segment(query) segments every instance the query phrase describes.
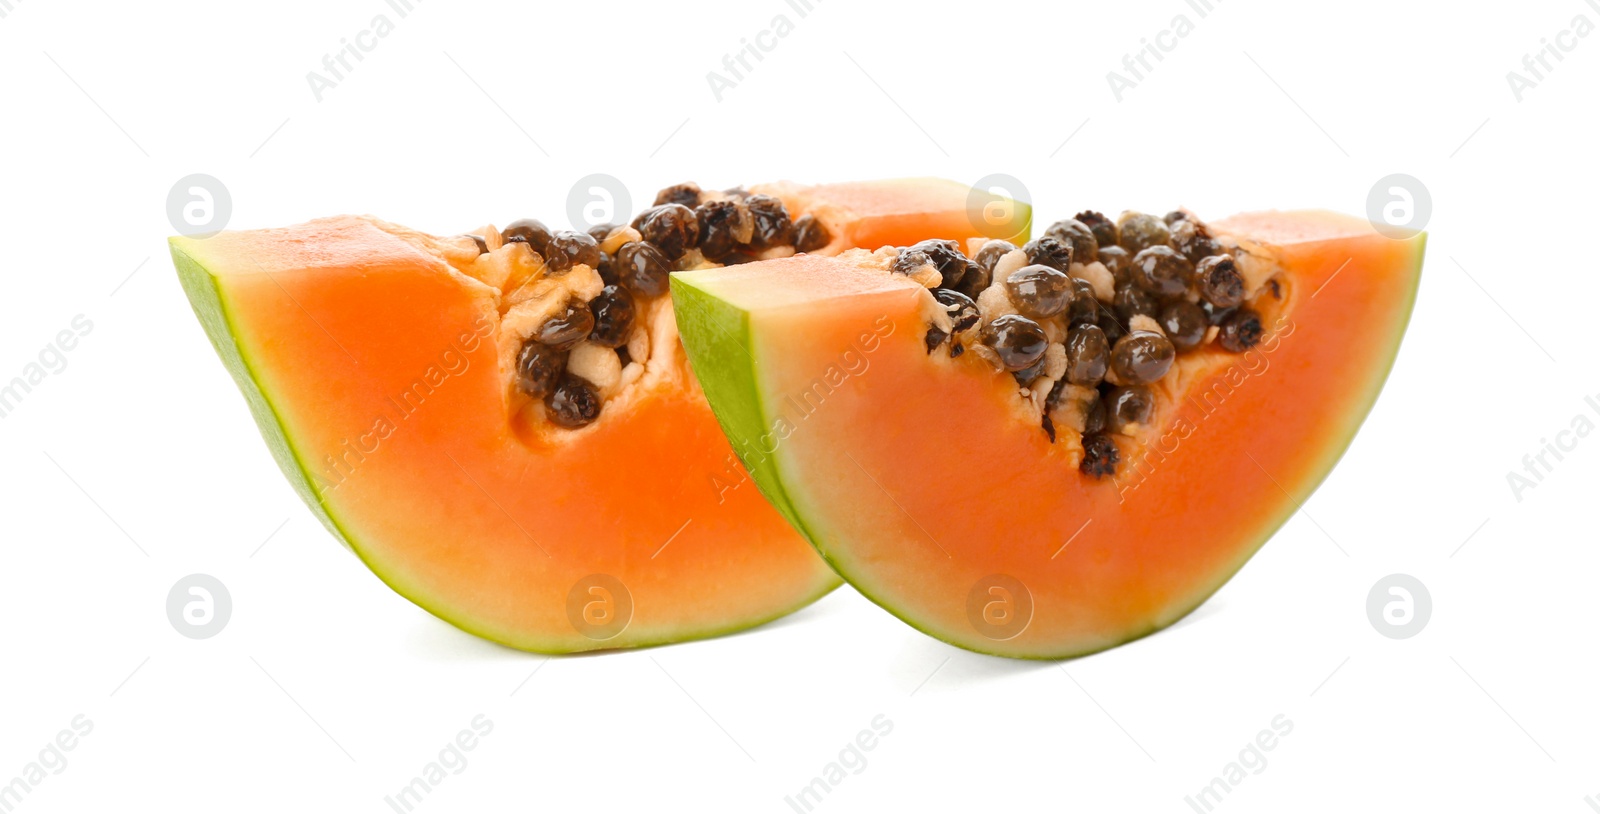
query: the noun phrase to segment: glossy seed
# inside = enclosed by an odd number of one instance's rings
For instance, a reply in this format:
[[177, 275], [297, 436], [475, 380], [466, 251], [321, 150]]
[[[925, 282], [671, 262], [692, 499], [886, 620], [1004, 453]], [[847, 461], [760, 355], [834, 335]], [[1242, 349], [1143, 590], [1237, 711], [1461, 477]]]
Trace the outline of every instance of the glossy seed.
[[1107, 402], [1101, 390], [1096, 389], [1090, 399], [1088, 408], [1085, 417], [1085, 426], [1084, 431], [1085, 435], [1103, 432], [1106, 425]]
[[1044, 362], [1042, 355], [1040, 360], [1035, 362], [1034, 364], [1022, 370], [1013, 372], [1013, 377], [1020, 387], [1029, 387], [1041, 375]]
[[993, 320], [982, 328], [981, 337], [983, 343], [993, 349], [1002, 364], [1008, 371], [1015, 372], [1031, 367], [1043, 357], [1048, 345], [1048, 338], [1042, 327], [1032, 320], [1020, 315], [1004, 315]]
[[600, 265], [600, 252], [597, 241], [587, 233], [572, 231], [562, 231], [554, 234], [549, 241], [544, 255], [547, 272], [554, 274], [561, 274], [579, 265], [585, 265], [593, 269]]
[[1232, 308], [1243, 302], [1245, 291], [1242, 277], [1233, 258], [1224, 254], [1204, 258], [1196, 266], [1194, 275], [1197, 291], [1203, 300], [1219, 308]]
[[1221, 323], [1217, 340], [1219, 345], [1231, 352], [1240, 353], [1254, 347], [1262, 338], [1264, 331], [1259, 314], [1249, 308], [1240, 308]]
[[595, 319], [587, 303], [575, 299], [569, 301], [563, 309], [540, 326], [536, 334], [537, 341], [558, 350], [567, 350], [587, 337], [595, 326]]
[[991, 239], [984, 243], [974, 255], [971, 261], [978, 267], [992, 276], [996, 265], [1002, 257], [1018, 248], [1015, 244], [1003, 239]]
[[1113, 301], [1113, 306], [1117, 315], [1125, 325], [1136, 315], [1145, 315], [1154, 318], [1159, 315], [1161, 303], [1157, 296], [1131, 283], [1117, 287]]
[[891, 264], [890, 269], [893, 273], [909, 276], [919, 274], [926, 267], [936, 267], [932, 258], [925, 252], [908, 248], [899, 250], [894, 260]]
[[619, 248], [614, 262], [620, 282], [640, 297], [651, 298], [659, 296], [667, 292], [670, 280], [671, 265], [665, 254], [654, 245], [646, 242], [629, 242]]
[[1097, 478], [1104, 478], [1115, 474], [1120, 460], [1120, 453], [1114, 441], [1107, 435], [1100, 433], [1084, 435], [1083, 442], [1084, 453], [1078, 468], [1082, 473]]
[[634, 226], [645, 240], [659, 248], [669, 261], [675, 261], [688, 251], [698, 246], [700, 235], [698, 221], [694, 211], [681, 204], [668, 203], [646, 209], [635, 221]]
[[1143, 385], [1113, 387], [1104, 397], [1106, 427], [1110, 432], [1124, 434], [1131, 425], [1147, 426], [1150, 422], [1154, 409], [1154, 397], [1151, 390]]
[[604, 287], [599, 294], [589, 303], [594, 325], [588, 337], [590, 342], [613, 349], [626, 345], [631, 337], [635, 315], [635, 304], [633, 296], [627, 289], [619, 285], [612, 284]]
[[1093, 286], [1087, 281], [1079, 278], [1073, 278], [1074, 295], [1067, 311], [1068, 326], [1087, 325], [1093, 325], [1098, 321], [1101, 304], [1097, 301]]
[[537, 253], [543, 256], [547, 253], [548, 245], [554, 233], [540, 221], [535, 219], [521, 219], [513, 222], [501, 232], [505, 242], [525, 242]]
[[490, 249], [484, 236], [475, 234], [468, 234], [464, 236], [473, 241], [480, 255], [489, 253]]
[[1122, 383], [1132, 385], [1147, 384], [1158, 380], [1168, 372], [1175, 358], [1175, 348], [1167, 338], [1156, 332], [1135, 330], [1117, 341], [1111, 350], [1110, 369]]
[[940, 274], [942, 288], [957, 288], [964, 278], [971, 263], [960, 251], [956, 242], [951, 240], [928, 239], [917, 243], [901, 251], [903, 255], [908, 252], [915, 254], [919, 253], [927, 258]]
[[597, 271], [602, 280], [605, 285], [610, 285], [619, 284], [619, 279], [616, 267], [615, 256], [602, 251], [600, 257], [600, 261]]
[[925, 334], [925, 346], [928, 353], [930, 354], [948, 338], [950, 334], [942, 330], [936, 326], [930, 326]]
[[593, 226], [586, 230], [589, 235], [595, 239], [597, 243], [603, 243], [615, 226], [614, 224], [606, 223]]
[[1173, 246], [1187, 259], [1192, 263], [1197, 263], [1205, 258], [1219, 254], [1223, 251], [1222, 246], [1210, 236], [1205, 226], [1189, 218], [1176, 223], [1171, 229]]
[[741, 247], [753, 232], [754, 225], [751, 213], [741, 201], [722, 199], [701, 204], [695, 212], [700, 236], [699, 247], [704, 257], [713, 262], [725, 262], [730, 255]]
[[1205, 315], [1209, 325], [1219, 326], [1238, 309], [1234, 308], [1221, 308], [1213, 305], [1205, 300], [1201, 300], [1198, 304], [1200, 308]]
[[567, 353], [542, 344], [534, 340], [528, 340], [519, 353], [517, 365], [518, 382], [521, 390], [528, 395], [535, 398], [541, 398], [553, 390], [565, 369]]
[[976, 326], [981, 317], [978, 306], [973, 299], [955, 290], [942, 288], [933, 290], [932, 294], [937, 302], [944, 307], [951, 320], [953, 333], [961, 333]]
[[1133, 255], [1153, 246], [1166, 245], [1170, 242], [1170, 229], [1159, 217], [1141, 213], [1128, 213], [1123, 216], [1118, 225], [1119, 231], [1119, 245]]
[[1119, 246], [1105, 246], [1098, 250], [1097, 258], [1113, 276], [1115, 283], [1120, 285], [1129, 281], [1132, 265], [1132, 256], [1124, 249]]
[[580, 428], [593, 422], [599, 415], [601, 404], [598, 395], [590, 384], [581, 378], [569, 374], [562, 377], [559, 383], [544, 399], [548, 417], [555, 425], [570, 429]]
[[827, 246], [832, 241], [832, 237], [827, 228], [811, 214], [805, 214], [794, 222], [794, 243], [796, 252], [815, 252]]
[[1193, 267], [1185, 258], [1170, 246], [1160, 245], [1142, 250], [1133, 257], [1130, 277], [1136, 286], [1163, 299], [1170, 299], [1182, 296], [1186, 292], [1193, 273]]
[[1076, 215], [1074, 219], [1088, 226], [1095, 237], [1100, 248], [1117, 246], [1119, 241], [1119, 235], [1116, 223], [1100, 212], [1092, 211], [1085, 211]]
[[1046, 236], [1031, 241], [1023, 247], [1031, 264], [1045, 265], [1063, 272], [1067, 272], [1073, 259], [1073, 250], [1071, 244]]
[[1065, 380], [1072, 384], [1090, 387], [1098, 385], [1104, 378], [1109, 362], [1111, 346], [1101, 328], [1093, 324], [1074, 327], [1069, 333], [1065, 345], [1067, 364]]
[[1209, 324], [1205, 312], [1196, 304], [1183, 300], [1178, 300], [1164, 306], [1158, 321], [1167, 337], [1178, 352], [1184, 352], [1198, 347], [1203, 341]]
[[1071, 304], [1074, 291], [1071, 278], [1063, 272], [1049, 266], [1034, 264], [1014, 271], [1005, 281], [1005, 287], [1010, 299], [1021, 314], [1035, 320], [1044, 320], [1061, 314]]
[[1071, 261], [1075, 263], [1087, 264], [1097, 260], [1098, 240], [1090, 228], [1079, 220], [1067, 219], [1052, 224], [1046, 231], [1044, 235], [1068, 244], [1072, 247]]
[[995, 266], [1004, 255], [1018, 248], [1007, 240], [993, 239], [985, 243], [974, 255], [961, 282], [955, 289], [975, 300], [992, 283]]
[[693, 209], [701, 203], [702, 190], [698, 185], [692, 182], [685, 182], [668, 187], [659, 191], [652, 205], [677, 204]]
[[750, 243], [751, 249], [756, 252], [762, 252], [774, 247], [792, 245], [794, 240], [794, 227], [787, 209], [781, 200], [773, 196], [765, 195], [752, 195], [744, 201], [754, 219], [755, 228]]
[[1106, 335], [1108, 342], [1114, 347], [1117, 342], [1128, 333], [1126, 320], [1120, 317], [1115, 310], [1102, 304], [1100, 317], [1097, 324]]

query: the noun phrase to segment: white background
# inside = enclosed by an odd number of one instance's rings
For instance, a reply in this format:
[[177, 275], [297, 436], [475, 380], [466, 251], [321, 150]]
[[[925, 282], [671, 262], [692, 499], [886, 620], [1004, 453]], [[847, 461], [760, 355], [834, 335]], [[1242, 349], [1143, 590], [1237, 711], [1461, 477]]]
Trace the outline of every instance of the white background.
[[[391, 811], [384, 803], [480, 713], [495, 727], [419, 811], [778, 811], [880, 713], [895, 727], [817, 811], [1039, 810], [1177, 812], [1280, 713], [1295, 726], [1220, 811], [1588, 811], [1584, 795], [1600, 795], [1595, 506], [1600, 440], [1586, 439], [1519, 501], [1506, 476], [1573, 420], [1600, 389], [1596, 363], [1595, 105], [1600, 35], [1591, 34], [1518, 102], [1505, 74], [1592, 8], [1582, 0], [1490, 4], [1221, 2], [1203, 21], [1183, 2], [904, 4], [826, 0], [802, 20], [781, 0], [704, 4], [426, 2], [401, 20], [380, 0], [257, 3], [14, 0], [0, 27], [0, 226], [8, 291], [0, 300], [0, 381], [18, 374], [79, 313], [95, 326], [56, 372], [1, 421], [0, 784], [10, 780], [79, 713], [95, 727], [17, 811]], [[739, 636], [639, 652], [548, 660], [473, 640], [388, 591], [318, 525], [279, 475], [235, 389], [192, 316], [166, 255], [168, 188], [194, 171], [220, 177], [232, 192], [234, 228], [272, 227], [339, 212], [367, 212], [440, 233], [532, 215], [563, 224], [569, 187], [590, 172], [623, 178], [639, 203], [663, 185], [938, 175], [970, 182], [996, 171], [1025, 180], [1042, 223], [1082, 210], [1189, 206], [1208, 218], [1250, 208], [1326, 207], [1361, 214], [1374, 181], [1397, 171], [1422, 179], [1434, 198], [1428, 259], [1414, 321], [1387, 389], [1343, 463], [1297, 515], [1217, 597], [1172, 630], [1106, 653], [1062, 664], [1009, 662], [956, 650], [909, 629], [846, 588], [788, 619]], [[201, 571], [231, 589], [234, 617], [218, 637], [196, 642], [175, 634], [163, 606], [175, 580]], [[1369, 588], [1395, 571], [1422, 579], [1435, 604], [1428, 628], [1404, 642], [1380, 637], [1364, 611]], [[1104, 77], [1181, 12], [1197, 25], [1120, 103]], [[783, 12], [796, 27], [719, 103], [705, 75]], [[305, 75], [384, 12], [397, 26], [319, 103]]]

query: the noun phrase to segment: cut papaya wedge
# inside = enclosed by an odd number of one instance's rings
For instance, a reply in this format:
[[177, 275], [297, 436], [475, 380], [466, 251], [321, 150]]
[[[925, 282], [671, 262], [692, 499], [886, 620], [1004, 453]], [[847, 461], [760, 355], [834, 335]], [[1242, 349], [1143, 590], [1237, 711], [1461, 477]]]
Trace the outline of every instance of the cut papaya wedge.
[[394, 590], [459, 628], [513, 647], [546, 653], [660, 644], [743, 629], [789, 613], [835, 588], [839, 580], [746, 480], [686, 364], [665, 286], [669, 271], [713, 265], [700, 241], [702, 220], [729, 263], [792, 254], [802, 238], [820, 253], [924, 230], [954, 239], [982, 234], [967, 216], [969, 188], [948, 182], [917, 180], [811, 188], [790, 185], [715, 193], [677, 186], [630, 225], [584, 232], [553, 232], [531, 220], [451, 238], [430, 236], [371, 218], [337, 217], [288, 228], [171, 239], [172, 256], [195, 313], [244, 395], [279, 466], [316, 516]]
[[[983, 322], [964, 331], [950, 319], [968, 306], [907, 273], [905, 254], [853, 252], [681, 274], [672, 280], [677, 319], [690, 360], [720, 422], [763, 493], [849, 583], [885, 609], [932, 636], [975, 651], [1021, 658], [1064, 658], [1098, 651], [1163, 629], [1193, 610], [1237, 572], [1329, 473], [1373, 405], [1399, 347], [1419, 282], [1424, 236], [1382, 237], [1366, 221], [1322, 212], [1275, 212], [1239, 216], [1199, 228], [1179, 224], [1188, 214], [1169, 215], [1173, 244], [1209, 263], [1172, 260], [1161, 219], [1124, 220], [1122, 233], [1086, 213], [1095, 229], [1051, 227], [1046, 233], [1100, 244], [1101, 268], [1060, 263], [1087, 283], [1117, 265], [1116, 296], [1098, 304], [1131, 329], [1096, 373], [1086, 350], [1055, 364], [1004, 324], [1034, 324], [1017, 311], [1049, 313], [1052, 272], [1035, 264], [1050, 252], [1036, 248], [996, 273], [995, 287], [1012, 270], [1012, 289], [977, 297]], [[1220, 267], [1248, 300], [1220, 310], [1183, 287], [1182, 275]], [[1074, 413], [1060, 404], [1067, 374], [1120, 379], [1078, 389], [1093, 403], [1099, 393], [1144, 395], [1099, 407], [1105, 414]], [[1184, 318], [1201, 307], [1218, 319], [1167, 367], [1156, 365], [1187, 330]], [[1040, 343], [1072, 345], [1064, 315], [1043, 318]], [[1143, 314], [1142, 297], [1172, 281], [1174, 309]], [[1135, 249], [1131, 273], [1127, 255], [1103, 248], [1119, 241]]]

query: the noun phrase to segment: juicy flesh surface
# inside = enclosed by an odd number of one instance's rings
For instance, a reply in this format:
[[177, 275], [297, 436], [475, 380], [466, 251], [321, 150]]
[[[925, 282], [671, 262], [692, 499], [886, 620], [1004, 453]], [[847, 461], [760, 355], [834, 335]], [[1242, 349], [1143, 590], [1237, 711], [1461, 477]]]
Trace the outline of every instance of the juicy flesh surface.
[[[1422, 241], [1380, 238], [1361, 222], [1319, 213], [1274, 213], [1218, 222], [1213, 231], [1275, 242], [1290, 293], [1284, 322], [1247, 355], [1202, 350], [1175, 406], [1166, 402], [1145, 452], [1124, 460], [1116, 480], [1098, 481], [1081, 474], [1038, 427], [1015, 420], [1016, 387], [982, 365], [930, 359], [922, 340], [927, 325], [913, 286], [889, 285], [844, 297], [820, 294], [816, 308], [791, 295], [765, 300], [758, 279], [703, 283], [720, 298], [725, 290], [746, 308], [758, 398], [767, 421], [785, 420], [789, 429], [774, 451], [780, 488], [815, 545], [857, 589], [914, 625], [942, 639], [980, 651], [1030, 657], [1068, 656], [1102, 649], [1166, 626], [1190, 611], [1233, 574], [1324, 477], [1369, 409], [1391, 363], [1413, 301]], [[969, 596], [980, 580], [997, 573], [1020, 579], [1033, 599], [1032, 619], [1019, 635], [1003, 641], [983, 636], [969, 618]], [[893, 326], [870, 352], [860, 340], [875, 324]]]
[[[212, 339], [236, 343], [250, 371], [240, 385], [261, 390], [294, 454], [285, 474], [306, 480], [339, 534], [378, 575], [403, 595], [465, 630], [520, 648], [557, 653], [675, 641], [744, 628], [790, 612], [836, 587], [839, 580], [759, 493], [731, 452], [675, 340], [651, 351], [667, 355], [668, 372], [606, 409], [594, 424], [548, 443], [530, 444], [509, 417], [494, 290], [450, 269], [441, 259], [361, 218], [333, 218], [287, 229], [224, 233], [208, 240], [175, 240], [175, 251], [202, 268], [220, 299], [226, 326]], [[580, 634], [569, 617], [569, 591], [580, 579], [599, 572], [619, 579], [631, 595], [634, 615], [624, 631], [610, 639], [593, 639]], [[882, 217], [910, 228], [917, 209], [897, 203]], [[960, 207], [964, 201], [946, 193], [941, 201], [921, 198], [921, 206]]]

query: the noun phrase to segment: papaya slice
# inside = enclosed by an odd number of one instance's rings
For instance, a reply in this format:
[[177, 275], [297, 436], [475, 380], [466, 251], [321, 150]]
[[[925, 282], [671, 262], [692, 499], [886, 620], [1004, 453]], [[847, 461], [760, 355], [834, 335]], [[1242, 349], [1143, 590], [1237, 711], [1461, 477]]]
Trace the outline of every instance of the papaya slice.
[[839, 580], [747, 481], [687, 366], [666, 292], [667, 276], [680, 270], [812, 252], [837, 252], [859, 240], [929, 231], [954, 240], [982, 232], [966, 215], [969, 189], [951, 182], [919, 179], [813, 188], [789, 185], [714, 193], [689, 185], [673, 187], [630, 225], [557, 233], [532, 220], [440, 238], [367, 217], [335, 217], [286, 228], [171, 239], [171, 254], [195, 313], [241, 390], [279, 466], [316, 516], [394, 590], [459, 628], [512, 647], [554, 653], [667, 643], [743, 629], [789, 613], [834, 589]]
[[[1063, 658], [1095, 652], [1162, 629], [1191, 612], [1234, 574], [1327, 476], [1371, 408], [1396, 355], [1417, 291], [1425, 237], [1385, 238], [1363, 220], [1322, 212], [1275, 212], [1237, 216], [1208, 226], [1179, 211], [1164, 219], [1125, 215], [1119, 224], [1090, 212], [1052, 227], [1029, 246], [971, 244], [973, 266], [992, 266], [995, 280], [973, 300], [956, 297], [923, 269], [931, 259], [911, 251], [856, 252], [686, 273], [672, 279], [677, 318], [689, 358], [721, 424], [762, 491], [845, 579], [877, 604], [929, 635], [971, 650], [1019, 658]], [[1057, 312], [1060, 275], [1049, 264], [1065, 269], [1078, 297]], [[1074, 338], [1121, 331], [1109, 349]], [[1069, 259], [1079, 248], [1100, 258], [1084, 264]], [[1207, 321], [1191, 333], [1195, 311]]]

